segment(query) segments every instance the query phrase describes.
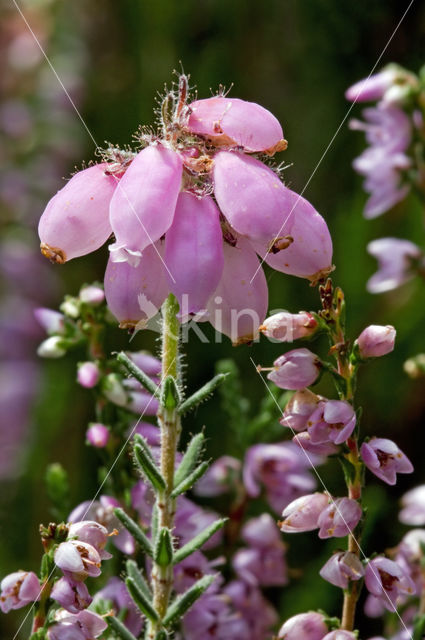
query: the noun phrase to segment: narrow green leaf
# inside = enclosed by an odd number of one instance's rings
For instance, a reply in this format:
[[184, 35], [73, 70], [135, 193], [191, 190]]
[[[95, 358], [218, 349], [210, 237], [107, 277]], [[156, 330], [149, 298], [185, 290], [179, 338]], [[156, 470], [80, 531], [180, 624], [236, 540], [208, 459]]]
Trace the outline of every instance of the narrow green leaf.
[[128, 356], [124, 352], [120, 352], [117, 356], [117, 361], [124, 365], [127, 370], [147, 391], [156, 397], [159, 397], [159, 388], [149, 376], [136, 366]]
[[197, 581], [197, 582], [183, 594], [179, 596], [171, 603], [163, 620], [164, 626], [168, 626], [174, 622], [182, 618], [183, 616], [189, 609], [202, 595], [215, 579], [215, 575], [207, 575]]
[[176, 382], [173, 376], [167, 376], [163, 382], [161, 389], [161, 394], [160, 403], [166, 410], [171, 411], [175, 410], [180, 404], [181, 400], [180, 393]]
[[150, 458], [152, 462], [156, 464], [156, 462], [151, 449], [147, 441], [143, 436], [139, 434], [135, 434], [134, 437], [134, 445], [139, 445], [144, 451], [146, 455]]
[[200, 549], [216, 532], [224, 526], [228, 519], [224, 518], [214, 522], [206, 528], [189, 542], [174, 553], [174, 565], [180, 562], [190, 555], [195, 551]]
[[165, 489], [166, 485], [165, 481], [156, 465], [147, 453], [144, 447], [140, 446], [140, 444], [135, 444], [133, 449], [136, 460], [141, 470], [156, 491], [162, 491]]
[[182, 415], [190, 411], [195, 408], [212, 394], [216, 388], [224, 382], [227, 378], [227, 374], [221, 373], [213, 378], [203, 386], [199, 389], [191, 396], [184, 401], [178, 408], [178, 413]]
[[144, 594], [139, 588], [136, 583], [133, 579], [128, 577], [125, 581], [128, 590], [130, 595], [135, 603], [138, 607], [144, 614], [147, 618], [153, 622], [157, 622], [159, 619], [158, 615], [150, 601], [148, 600]]
[[106, 619], [110, 628], [123, 640], [137, 640], [136, 638], [121, 621], [117, 618], [109, 615]]
[[196, 482], [206, 471], [210, 462], [204, 461], [194, 469], [194, 471], [178, 485], [175, 488], [171, 494], [171, 498], [174, 498], [190, 489]]
[[152, 557], [153, 555], [153, 551], [151, 542], [141, 528], [137, 525], [135, 521], [130, 518], [121, 508], [115, 508], [114, 511], [115, 514], [129, 532], [133, 536], [145, 553]]
[[168, 528], [164, 527], [159, 531], [155, 545], [154, 552], [154, 559], [157, 564], [161, 567], [167, 567], [173, 563], [173, 544], [171, 531]]
[[178, 486], [192, 471], [195, 467], [198, 461], [205, 439], [203, 433], [198, 433], [193, 437], [189, 443], [185, 453], [175, 473], [174, 480], [174, 486]]
[[151, 591], [149, 586], [142, 574], [135, 561], [133, 560], [127, 560], [126, 564], [126, 568], [128, 576], [133, 579], [139, 588], [145, 595], [148, 599], [151, 598]]

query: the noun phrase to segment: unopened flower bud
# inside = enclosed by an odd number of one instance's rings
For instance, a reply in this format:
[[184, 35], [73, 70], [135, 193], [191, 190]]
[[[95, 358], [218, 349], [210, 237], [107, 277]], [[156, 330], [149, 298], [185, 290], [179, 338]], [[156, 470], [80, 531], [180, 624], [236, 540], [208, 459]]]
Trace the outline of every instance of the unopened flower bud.
[[406, 360], [403, 366], [404, 370], [410, 378], [416, 379], [425, 376], [425, 354], [421, 353], [413, 357]]
[[110, 373], [103, 380], [102, 389], [103, 393], [109, 401], [119, 406], [125, 406], [128, 400], [128, 396], [122, 384], [120, 376], [114, 373]]
[[86, 438], [89, 443], [93, 446], [97, 448], [103, 448], [108, 444], [110, 434], [108, 428], [104, 425], [100, 423], [92, 423], [89, 427], [86, 433]]
[[104, 290], [100, 287], [93, 285], [83, 287], [80, 291], [79, 296], [80, 301], [94, 306], [98, 306], [104, 301], [105, 297]]
[[64, 347], [63, 338], [56, 336], [51, 336], [42, 342], [37, 349], [37, 354], [41, 357], [54, 359], [55, 358], [60, 358], [66, 354], [66, 350]]
[[303, 496], [290, 503], [284, 510], [282, 514], [283, 521], [279, 522], [279, 526], [282, 531], [288, 533], [296, 533], [300, 532], [311, 531], [318, 528], [318, 523], [319, 517], [322, 512], [328, 505], [329, 499], [327, 495], [322, 493], [315, 493], [309, 495]]
[[60, 306], [60, 310], [67, 316], [74, 319], [78, 318], [80, 314], [80, 308], [78, 299], [71, 296], [67, 296], [64, 301]]
[[284, 311], [271, 316], [265, 320], [259, 329], [266, 337], [283, 342], [291, 342], [297, 339], [308, 337], [314, 334], [318, 327], [318, 323], [311, 313], [301, 312], [297, 314], [293, 314]]
[[396, 331], [393, 326], [370, 325], [370, 326], [363, 330], [354, 344], [358, 346], [360, 357], [363, 359], [374, 357], [379, 357], [387, 354], [394, 350]]
[[322, 640], [323, 636], [327, 633], [328, 628], [325, 622], [325, 618], [322, 614], [315, 612], [308, 612], [293, 616], [286, 621], [280, 629], [277, 638], [280, 640]]
[[98, 383], [100, 376], [100, 372], [98, 366], [94, 362], [89, 361], [82, 363], [78, 366], [77, 380], [80, 385], [86, 388], [92, 388]]
[[48, 334], [63, 334], [65, 326], [63, 314], [51, 309], [45, 308], [36, 308], [34, 312], [35, 319]]
[[290, 351], [276, 359], [274, 363], [275, 370], [268, 374], [268, 378], [274, 382], [279, 387], [284, 389], [295, 390], [301, 389], [314, 383], [319, 375], [321, 364], [319, 358], [308, 349], [303, 348]]
[[332, 631], [322, 638], [322, 640], [357, 640], [357, 634], [354, 633], [349, 631], [339, 629], [337, 630]]

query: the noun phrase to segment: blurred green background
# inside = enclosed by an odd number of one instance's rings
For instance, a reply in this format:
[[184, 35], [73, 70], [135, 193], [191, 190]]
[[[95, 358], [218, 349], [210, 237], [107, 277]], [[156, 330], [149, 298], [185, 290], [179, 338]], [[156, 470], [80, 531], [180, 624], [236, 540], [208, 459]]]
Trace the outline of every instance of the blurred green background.
[[[364, 202], [360, 179], [351, 170], [351, 160], [365, 147], [362, 136], [348, 130], [346, 122], [327, 148], [350, 107], [343, 98], [346, 87], [369, 73], [409, 3], [392, 0], [347, 1], [331, 0], [180, 0], [101, 0], [66, 2], [31, 0], [20, 5], [76, 104], [95, 141], [127, 144], [140, 123], [152, 124], [156, 94], [173, 81], [173, 70], [183, 67], [202, 98], [222, 84], [233, 87], [230, 95], [258, 102], [273, 112], [282, 123], [289, 149], [277, 159], [288, 165], [283, 178], [299, 193], [315, 172], [304, 194], [327, 219], [334, 241], [335, 281], [346, 291], [349, 333], [353, 338], [368, 324], [394, 324], [398, 330], [397, 351], [364, 370], [359, 387], [359, 403], [363, 405], [365, 432], [395, 438], [416, 465], [416, 477], [403, 476], [395, 488], [372, 486], [366, 496], [375, 530], [365, 537], [367, 552], [395, 545], [405, 529], [397, 524], [397, 499], [407, 488], [425, 481], [422, 446], [425, 397], [423, 381], [410, 381], [401, 369], [405, 358], [425, 349], [425, 287], [418, 280], [389, 295], [373, 297], [366, 292], [365, 283], [376, 267], [364, 248], [369, 240], [386, 235], [405, 236], [424, 246], [423, 211], [413, 197], [379, 219], [367, 223], [361, 215]], [[96, 488], [95, 455], [83, 445], [87, 421], [93, 418], [89, 394], [75, 385], [75, 359], [42, 363], [37, 373], [38, 390], [29, 428], [22, 437], [21, 447], [27, 450], [16, 472], [3, 480], [0, 498], [0, 576], [18, 568], [36, 569], [39, 559], [38, 524], [50, 519], [43, 482], [46, 463], [59, 460], [71, 474], [73, 504], [94, 495]], [[36, 248], [36, 223], [45, 203], [75, 166], [94, 158], [94, 144], [43, 58], [29, 71], [10, 59], [11, 42], [27, 29], [12, 3], [4, 3], [0, 44], [9, 54], [2, 61], [9, 81], [2, 80], [7, 102], [18, 88], [19, 99], [34, 113], [29, 142], [7, 140], [0, 157], [10, 169], [19, 168], [24, 187], [31, 184], [27, 219], [23, 217], [18, 198], [3, 202], [2, 225], [5, 239], [29, 234]], [[217, 358], [234, 357], [243, 374], [243, 388], [255, 407], [265, 392], [249, 357], [267, 366], [283, 349], [265, 341], [253, 346], [233, 349], [226, 338], [221, 345], [204, 345], [194, 336], [186, 347], [187, 383], [191, 389], [211, 376]], [[310, 562], [305, 575], [281, 601], [282, 617], [313, 607], [324, 607], [334, 615], [339, 609], [339, 591], [313, 578], [330, 548], [313, 544], [305, 534], [294, 542], [289, 561], [297, 569], [299, 553]], [[386, 50], [379, 66], [392, 60], [416, 71], [425, 61], [425, 5], [415, 1]], [[76, 294], [81, 283], [102, 278], [107, 249], [55, 268], [55, 287], [39, 281], [44, 303], [57, 307], [64, 291]], [[269, 271], [270, 307], [292, 310], [317, 309], [317, 293], [305, 281]], [[229, 430], [220, 413], [218, 401], [213, 399], [187, 420], [187, 430], [193, 432], [205, 424], [213, 457], [224, 453]], [[24, 609], [1, 619], [2, 637], [12, 637], [24, 616]], [[132, 344], [156, 351], [156, 335], [141, 332]], [[332, 467], [325, 474], [330, 490], [342, 490], [339, 470]], [[43, 161], [54, 165], [59, 157], [61, 169], [37, 173]], [[374, 623], [361, 621], [364, 634], [373, 635]], [[123, 346], [128, 338], [124, 333], [116, 338]], [[56, 99], [45, 102], [53, 91]]]

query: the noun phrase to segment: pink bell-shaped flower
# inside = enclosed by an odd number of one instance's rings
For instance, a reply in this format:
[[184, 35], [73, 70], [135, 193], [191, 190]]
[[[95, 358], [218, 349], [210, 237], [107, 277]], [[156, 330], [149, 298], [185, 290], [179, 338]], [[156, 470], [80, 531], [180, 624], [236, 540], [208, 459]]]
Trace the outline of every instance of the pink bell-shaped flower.
[[112, 231], [109, 219], [109, 207], [112, 196], [119, 183], [118, 177], [106, 174], [107, 163], [97, 164], [75, 174], [69, 181], [48, 203], [45, 210], [40, 219], [38, 230], [41, 243], [41, 251], [48, 259], [61, 264], [71, 259], [85, 255], [97, 249], [105, 243]]
[[114, 262], [111, 255], [106, 268], [104, 283], [106, 300], [110, 310], [119, 321], [121, 328], [134, 328], [140, 323], [145, 323], [156, 314], [168, 294], [169, 289], [166, 278], [166, 273], [160, 252], [161, 248], [160, 243], [156, 245], [151, 245], [145, 248], [136, 268], [125, 262]]
[[162, 145], [158, 144], [146, 147], [135, 158], [121, 180], [119, 187], [115, 192], [110, 205], [110, 222], [117, 241], [109, 247], [114, 262], [127, 261], [137, 264], [144, 250], [159, 239], [171, 226], [181, 185], [182, 169], [182, 162], [178, 154]]
[[222, 274], [224, 261], [223, 254], [223, 242], [220, 221], [220, 213], [211, 197], [207, 196], [200, 198], [188, 192], [184, 192], [179, 195], [173, 222], [166, 235], [165, 248], [165, 259], [168, 271], [167, 275], [170, 288], [179, 301], [180, 307], [180, 313], [188, 314], [197, 313], [205, 308], [210, 297], [218, 285]]
[[258, 104], [235, 98], [227, 98], [223, 96], [216, 96], [196, 101], [188, 105], [191, 112], [188, 121], [188, 130], [206, 138], [214, 145], [232, 146], [243, 147], [245, 152], [262, 152], [272, 155], [276, 152], [286, 150], [287, 144], [283, 137], [282, 128], [278, 120], [267, 110]]

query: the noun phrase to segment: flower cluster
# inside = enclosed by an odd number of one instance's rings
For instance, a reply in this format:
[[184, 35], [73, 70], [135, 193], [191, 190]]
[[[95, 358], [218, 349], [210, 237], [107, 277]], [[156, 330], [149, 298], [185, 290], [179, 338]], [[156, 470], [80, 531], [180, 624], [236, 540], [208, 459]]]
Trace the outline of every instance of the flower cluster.
[[247, 342], [256, 337], [267, 310], [267, 287], [262, 265], [263, 260], [274, 269], [317, 282], [332, 270], [332, 243], [326, 223], [309, 202], [286, 187], [275, 172], [255, 156], [270, 156], [286, 147], [281, 126], [272, 114], [259, 105], [219, 95], [203, 100], [189, 101], [187, 77], [181, 74], [177, 92], [171, 91], [164, 97], [160, 129], [156, 135], [142, 131], [140, 138], [141, 150], [136, 153], [111, 148], [106, 151], [104, 161], [78, 172], [49, 202], [40, 220], [39, 231], [42, 253], [53, 261], [60, 263], [96, 250], [114, 233], [115, 242], [109, 246], [110, 257], [105, 276], [105, 291], [109, 307], [123, 328], [143, 327], [156, 313], [170, 291], [178, 298], [182, 321], [194, 315], [211, 322], [217, 330], [230, 336], [234, 343]]

